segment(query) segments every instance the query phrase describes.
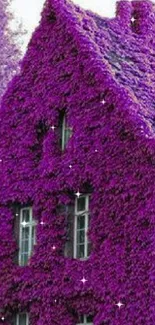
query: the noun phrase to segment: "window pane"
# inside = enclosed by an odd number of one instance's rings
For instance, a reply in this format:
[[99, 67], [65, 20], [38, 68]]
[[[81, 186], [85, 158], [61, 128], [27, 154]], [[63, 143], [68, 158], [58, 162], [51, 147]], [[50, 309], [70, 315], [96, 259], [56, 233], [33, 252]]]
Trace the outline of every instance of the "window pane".
[[27, 240], [23, 240], [25, 241], [22, 241], [21, 249], [22, 253], [28, 253], [29, 249], [29, 241]]
[[65, 131], [64, 137], [65, 137], [64, 141], [65, 147], [67, 145], [68, 141], [72, 134], [72, 129], [70, 128], [66, 128]]
[[26, 314], [20, 314], [19, 317], [19, 325], [27, 325], [26, 320]]
[[93, 323], [93, 317], [94, 316], [90, 315], [86, 317], [87, 321], [87, 323]]
[[85, 316], [87, 315], [79, 315], [79, 318], [78, 323], [81, 324], [88, 324], [93, 323], [93, 316], [91, 315]]
[[77, 217], [77, 229], [85, 229], [85, 215], [81, 215]]
[[88, 256], [90, 256], [91, 252], [91, 248], [92, 246], [90, 242], [88, 242]]
[[77, 248], [77, 257], [79, 258], [83, 258], [84, 256], [84, 245], [78, 245]]
[[22, 221], [30, 222], [30, 209], [23, 209], [22, 212]]
[[77, 243], [79, 244], [83, 243], [84, 245], [85, 239], [85, 230], [80, 231], [82, 230], [78, 231], [77, 232]]
[[27, 255], [29, 254], [22, 254], [21, 257], [21, 266], [25, 266], [27, 264], [29, 256]]
[[29, 227], [22, 227], [22, 236], [21, 240], [26, 240], [27, 239], [28, 241], [29, 237], [29, 233], [30, 231]]
[[35, 243], [35, 226], [32, 226], [32, 232], [31, 245], [32, 249]]
[[82, 198], [78, 198], [77, 201], [77, 211], [85, 211], [86, 209], [86, 198], [84, 197], [80, 197]]
[[13, 325], [17, 325], [16, 316], [17, 315], [13, 315], [12, 317], [12, 321], [11, 324]]
[[84, 321], [84, 315], [79, 315], [79, 323], [82, 323], [83, 325]]

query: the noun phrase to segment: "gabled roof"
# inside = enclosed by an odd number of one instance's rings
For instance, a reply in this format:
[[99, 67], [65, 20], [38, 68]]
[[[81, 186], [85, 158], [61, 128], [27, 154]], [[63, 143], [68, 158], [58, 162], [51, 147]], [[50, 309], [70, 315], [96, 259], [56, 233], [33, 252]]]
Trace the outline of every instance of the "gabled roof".
[[[124, 0], [117, 3], [116, 17], [112, 19], [103, 18], [89, 11], [84, 11], [76, 6], [72, 7], [73, 12], [76, 16], [78, 25], [81, 33], [84, 32], [84, 35], [92, 42], [92, 47], [97, 54], [100, 61], [100, 65], [105, 65], [114, 80], [116, 80], [119, 85], [124, 87], [128, 92], [134, 103], [138, 105], [136, 114], [142, 119], [148, 127], [148, 133], [153, 134], [155, 129], [155, 74], [155, 6], [152, 2], [147, 0], [143, 1], [124, 1]], [[68, 3], [70, 7], [72, 6]]]
[[[147, 125], [152, 133], [154, 133], [155, 127], [155, 5], [150, 1], [121, 1], [117, 3], [117, 16], [113, 19], [105, 19], [87, 11], [85, 21], [85, 26], [87, 30], [87, 34], [97, 46], [98, 55], [102, 58], [103, 62], [107, 67], [110, 73], [117, 83], [129, 91], [129, 94], [135, 103], [139, 104], [138, 112], [136, 112]], [[92, 18], [95, 23], [92, 28], [89, 18]]]
[[155, 105], [155, 78], [154, 74], [155, 68], [155, 42], [154, 38], [155, 32], [155, 6], [150, 0], [140, 1], [121, 1], [117, 3], [116, 17], [112, 19], [104, 18], [90, 11], [82, 9], [67, 0], [50, 0], [48, 5], [43, 12], [43, 17], [47, 18], [47, 14], [51, 12], [51, 6], [56, 15], [63, 16], [71, 32], [75, 34], [83, 45], [92, 55], [92, 58], [95, 54], [98, 61], [98, 67], [104, 67], [114, 81], [119, 85], [127, 90], [129, 96], [136, 106], [136, 114], [147, 127], [146, 136], [150, 136], [154, 134], [155, 120], [155, 115], [154, 111]]
[[[132, 116], [141, 126], [146, 137], [152, 137], [154, 132], [155, 118], [154, 107], [155, 109], [155, 87], [154, 89], [155, 79], [154, 75], [155, 67], [155, 42], [154, 38], [155, 32], [155, 6], [150, 0], [140, 1], [121, 1], [117, 3], [116, 17], [112, 19], [107, 18], [103, 18], [96, 14], [88, 10], [84, 10], [71, 2], [70, 0], [48, 0], [45, 4], [39, 29], [43, 27], [46, 20], [52, 21], [55, 17], [62, 19], [67, 26], [67, 28], [74, 37], [81, 50], [87, 53], [91, 60], [90, 70], [94, 65], [100, 71], [106, 85], [114, 91], [116, 96], [119, 87], [121, 92], [125, 92], [131, 105], [129, 109]], [[38, 36], [38, 28], [32, 38], [29, 45], [29, 49], [23, 61], [22, 67], [24, 68], [26, 61], [29, 65], [30, 59], [29, 52], [32, 60], [32, 50], [35, 40]]]

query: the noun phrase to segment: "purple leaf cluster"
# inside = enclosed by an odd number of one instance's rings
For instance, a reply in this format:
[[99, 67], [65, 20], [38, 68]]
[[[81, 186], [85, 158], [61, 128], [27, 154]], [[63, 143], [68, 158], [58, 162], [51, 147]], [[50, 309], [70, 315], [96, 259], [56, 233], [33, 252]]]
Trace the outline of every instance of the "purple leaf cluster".
[[[155, 169], [154, 111], [155, 29], [155, 20], [154, 5], [149, 1], [120, 2], [117, 7], [117, 16], [112, 19], [104, 19], [88, 11], [85, 11], [65, 0], [48, 0], [44, 8], [40, 24], [34, 33], [22, 63], [21, 72], [13, 78], [3, 99], [0, 115], [0, 233], [0, 309], [3, 308], [7, 320], [15, 312], [24, 310], [29, 311], [32, 325], [75, 325], [78, 321], [78, 314], [94, 315], [94, 325], [153, 325], [155, 321], [154, 291], [155, 269], [154, 261], [155, 253], [154, 221], [155, 215], [154, 189]], [[93, 187], [90, 203], [91, 218], [89, 236], [92, 246], [91, 256], [85, 261], [64, 257], [64, 249], [67, 231], [66, 216], [59, 213], [57, 207], [61, 204], [73, 203], [77, 191], [84, 192], [87, 184]], [[14, 219], [13, 204], [33, 204], [34, 215], [38, 222], [37, 231], [37, 244], [28, 265], [22, 268], [14, 263], [14, 257], [18, 250], [14, 235]], [[64, 109], [73, 133], [63, 153], [59, 144], [59, 125], [61, 113]], [[84, 277], [88, 280], [84, 285], [80, 280]], [[123, 305], [120, 310], [116, 304], [120, 301]], [[56, 249], [51, 249], [54, 244]], [[5, 325], [10, 323], [3, 321]]]

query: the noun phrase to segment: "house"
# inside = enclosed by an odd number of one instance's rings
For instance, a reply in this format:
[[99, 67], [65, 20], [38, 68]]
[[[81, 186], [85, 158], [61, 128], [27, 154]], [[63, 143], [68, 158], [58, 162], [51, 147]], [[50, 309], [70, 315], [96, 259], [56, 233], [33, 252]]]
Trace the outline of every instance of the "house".
[[154, 294], [154, 278], [155, 274], [154, 261], [155, 251], [154, 221], [155, 142], [154, 130], [155, 124], [155, 17], [154, 4], [149, 1], [122, 1], [117, 4], [116, 17], [112, 19], [103, 18], [89, 11], [85, 11], [67, 0], [50, 0], [45, 3], [40, 24], [35, 30], [22, 63], [21, 72], [13, 78], [3, 99], [0, 115], [0, 234], [0, 310], [1, 324], [28, 325], [58, 325], [92, 324], [99, 325], [153, 325], [155, 321]]

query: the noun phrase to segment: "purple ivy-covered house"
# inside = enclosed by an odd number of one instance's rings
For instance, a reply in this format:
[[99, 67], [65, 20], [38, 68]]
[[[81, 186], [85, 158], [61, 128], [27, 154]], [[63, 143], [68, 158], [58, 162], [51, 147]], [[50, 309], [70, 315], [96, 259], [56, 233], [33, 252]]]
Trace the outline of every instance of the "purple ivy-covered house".
[[3, 98], [0, 114], [0, 299], [0, 324], [11, 325], [91, 325], [155, 325], [155, 221], [155, 195], [154, 191], [155, 169], [155, 7], [151, 1], [121, 1], [117, 4], [116, 17], [112, 19], [103, 18], [89, 11], [85, 11], [68, 0], [48, 0], [45, 4], [40, 24], [35, 31], [29, 44], [27, 52], [22, 62], [20, 73], [13, 78]]

